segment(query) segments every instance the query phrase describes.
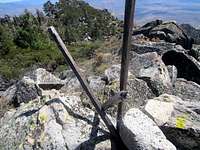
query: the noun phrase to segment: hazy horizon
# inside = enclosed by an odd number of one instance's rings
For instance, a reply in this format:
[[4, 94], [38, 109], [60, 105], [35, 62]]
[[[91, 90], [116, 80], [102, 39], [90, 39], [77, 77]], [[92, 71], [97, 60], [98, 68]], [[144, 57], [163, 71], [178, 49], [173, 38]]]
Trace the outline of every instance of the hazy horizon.
[[[149, 0], [138, 0], [136, 4], [136, 24], [139, 24], [147, 22], [151, 20], [159, 19], [168, 20], [175, 20], [179, 23], [188, 23], [194, 26], [199, 27], [200, 25], [200, 4], [199, 0], [189, 0], [191, 1], [185, 0], [153, 0], [155, 1]], [[24, 10], [25, 9], [27, 9], [33, 12], [36, 9], [42, 9], [42, 5], [46, 0], [0, 0], [0, 16], [9, 15], [14, 16], [12, 15], [17, 15], [21, 14]], [[121, 19], [123, 19], [124, 9], [124, 4], [125, 0], [84, 0], [93, 6], [97, 7], [98, 8], [105, 8], [112, 12], [115, 16]], [[50, 1], [54, 2], [57, 0], [52, 0]]]

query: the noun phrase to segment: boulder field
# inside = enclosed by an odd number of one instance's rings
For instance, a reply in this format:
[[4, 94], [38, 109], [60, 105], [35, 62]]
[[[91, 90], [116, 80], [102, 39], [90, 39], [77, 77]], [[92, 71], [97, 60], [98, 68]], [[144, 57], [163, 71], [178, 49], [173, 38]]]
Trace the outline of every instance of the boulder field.
[[[194, 51], [198, 51], [199, 44], [194, 45], [192, 37], [188, 36], [185, 31], [174, 22], [165, 22], [157, 20], [149, 23], [140, 28], [136, 29], [133, 33], [133, 38], [129, 58], [130, 60], [127, 89], [128, 93], [127, 98], [124, 102], [123, 114], [123, 118], [120, 124], [120, 135], [124, 143], [129, 150], [199, 150], [200, 146], [200, 66], [199, 57], [194, 57]], [[109, 132], [81, 87], [78, 80], [71, 70], [67, 70], [57, 75], [49, 72], [41, 68], [37, 69], [27, 73], [18, 81], [10, 81], [0, 76], [0, 102], [6, 101], [10, 105], [15, 106], [5, 111], [1, 111], [0, 126], [0, 149], [7, 150], [31, 150], [37, 149], [41, 150], [45, 149], [54, 150], [107, 150], [112, 149], [112, 141]], [[108, 67], [103, 74], [98, 76], [92, 75], [88, 76], [87, 80], [92, 91], [102, 104], [108, 100], [112, 91], [119, 92], [120, 69], [120, 64], [117, 63]], [[106, 111], [111, 121], [116, 125], [116, 120], [117, 106], [113, 106]], [[118, 52], [114, 52], [113, 57], [119, 57]]]

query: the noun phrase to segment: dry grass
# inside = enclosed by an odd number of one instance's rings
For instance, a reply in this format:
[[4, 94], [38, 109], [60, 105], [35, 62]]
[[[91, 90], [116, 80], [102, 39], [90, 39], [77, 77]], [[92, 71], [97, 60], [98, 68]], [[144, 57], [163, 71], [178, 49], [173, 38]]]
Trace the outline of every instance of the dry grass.
[[3, 117], [6, 112], [9, 108], [9, 105], [7, 99], [5, 97], [1, 97], [0, 95], [0, 118]]
[[103, 42], [103, 43], [97, 50], [96, 48], [96, 53], [102, 52], [103, 53], [118, 53], [119, 49], [120, 50], [122, 42], [122, 39], [120, 39], [116, 37], [111, 37], [111, 38]]
[[118, 54], [119, 51], [121, 47], [121, 40], [116, 37], [110, 37], [112, 38], [108, 39], [100, 44], [99, 48], [95, 49], [94, 53], [91, 58], [85, 59], [81, 61], [78, 61], [76, 60], [80, 67], [84, 70], [84, 74], [88, 75], [86, 76], [93, 75], [102, 75], [103, 72], [104, 74], [105, 69], [109, 68], [112, 64], [115, 64], [120, 62], [117, 54]]
[[121, 48], [121, 39], [119, 39], [116, 37], [111, 37], [111, 38], [104, 42], [99, 48], [95, 50], [95, 56], [93, 58], [93, 67], [92, 71], [97, 75], [102, 75], [100, 74], [104, 73], [105, 69], [109, 68], [112, 64], [115, 64], [120, 62], [119, 59], [118, 54]]

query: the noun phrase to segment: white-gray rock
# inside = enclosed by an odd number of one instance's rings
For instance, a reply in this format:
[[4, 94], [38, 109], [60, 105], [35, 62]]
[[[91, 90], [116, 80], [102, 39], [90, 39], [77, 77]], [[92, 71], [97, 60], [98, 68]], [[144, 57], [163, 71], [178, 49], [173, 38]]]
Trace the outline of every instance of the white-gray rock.
[[121, 67], [118, 63], [118, 65], [113, 65], [109, 68], [105, 70], [105, 76], [107, 76], [109, 82], [114, 81], [112, 80], [117, 80], [118, 79], [119, 81], [120, 75]]
[[[121, 65], [120, 64], [116, 64], [114, 65], [113, 65], [109, 68], [105, 70], [105, 73], [104, 73], [107, 78], [108, 78], [108, 82], [110, 83], [114, 81], [119, 81], [120, 79]], [[129, 78], [133, 76], [134, 75], [130, 73], [132, 72], [128, 72], [128, 76]]]
[[61, 72], [59, 76], [60, 79], [63, 80], [70, 79], [75, 77], [75, 75], [72, 70], [66, 70], [62, 72]]
[[167, 93], [171, 93], [171, 90], [172, 86], [171, 82], [167, 68], [163, 62], [160, 56], [155, 52], [147, 53], [139, 55], [139, 54], [132, 52], [132, 54], [130, 64], [130, 72], [137, 77], [142, 79], [147, 82], [148, 85], [152, 90], [156, 96], [158, 96], [167, 92]]
[[0, 76], [0, 91], [4, 91], [13, 84], [12, 82], [14, 81], [10, 81], [6, 79], [6, 78], [1, 75]]
[[155, 97], [155, 96], [151, 89], [150, 89], [145, 81], [144, 81], [136, 78], [132, 78], [131, 80], [130, 78], [127, 86], [128, 96], [128, 100], [125, 101], [125, 106], [129, 109], [134, 107], [138, 107], [143, 106], [145, 105], [147, 101], [145, 100], [150, 99]]
[[72, 78], [68, 80], [69, 79], [64, 80], [67, 82], [65, 82], [66, 84], [59, 90], [62, 92], [68, 95], [71, 95], [73, 93], [82, 92], [83, 91], [80, 83], [78, 79], [75, 77], [76, 78]]
[[120, 135], [122, 139], [126, 145], [130, 150], [156, 150], [160, 149], [167, 150], [176, 150], [176, 148], [172, 143], [167, 140], [165, 136], [153, 120], [152, 120], [146, 115], [141, 111], [139, 109], [133, 108], [128, 111], [123, 118], [123, 124], [121, 124], [120, 129]]
[[97, 76], [90, 76], [89, 78], [88, 76], [89, 85], [91, 89], [95, 92], [97, 92], [102, 91], [105, 87], [105, 83], [102, 79], [101, 81], [101, 77]]
[[178, 147], [176, 148], [185, 149], [195, 149], [196, 147], [200, 147], [200, 102], [194, 102], [184, 101], [180, 98], [176, 96], [165, 94], [159, 97], [149, 100], [145, 107], [145, 109], [154, 119], [157, 124], [161, 127], [163, 131], [171, 142], [172, 142]]
[[14, 97], [16, 102], [14, 102], [19, 104], [22, 103], [26, 103], [37, 98], [42, 95], [42, 90], [35, 84], [34, 80], [31, 79], [25, 76], [16, 84], [17, 91], [16, 89], [15, 95]]
[[175, 95], [183, 99], [183, 100], [196, 102], [200, 102], [200, 85], [194, 82], [190, 81], [188, 81], [184, 79], [179, 78], [175, 83], [174, 88], [174, 95]]
[[200, 61], [200, 45], [197, 45], [193, 44], [193, 46], [191, 50], [190, 49], [190, 54], [196, 59], [199, 61]]
[[200, 116], [198, 113], [200, 110], [200, 102], [192, 102], [184, 101], [180, 98], [176, 96], [165, 94], [159, 97], [149, 100], [148, 101], [145, 107], [145, 109], [155, 120], [159, 126], [166, 125], [171, 127], [178, 128], [177, 119], [181, 118], [182, 117], [185, 123], [183, 124], [182, 129], [190, 129], [199, 130], [200, 132], [200, 122], [197, 120], [200, 120]]
[[4, 97], [8, 102], [10, 104], [11, 104], [15, 101], [14, 100], [16, 93], [17, 89], [16, 85], [14, 85], [10, 87], [5, 91], [0, 94], [0, 96]]
[[178, 73], [178, 71], [176, 67], [172, 65], [173, 66], [169, 65], [167, 67], [171, 81], [173, 86], [174, 86], [175, 83], [177, 79]]
[[[90, 146], [95, 147], [95, 143], [99, 143], [102, 148], [101, 142], [106, 140], [109, 138], [99, 139], [98, 136], [102, 136], [105, 131], [106, 133], [105, 127], [95, 114], [95, 112], [90, 109], [86, 108], [82, 105], [80, 97], [74, 96], [66, 96], [48, 100], [45, 103], [39, 100], [31, 101], [22, 105], [16, 110], [10, 110], [5, 114], [3, 118], [0, 118], [0, 148], [7, 150], [14, 149], [27, 150], [35, 148], [40, 150], [44, 149], [65, 150], [73, 150], [77, 148], [81, 145], [82, 148], [90, 150], [89, 148]], [[105, 145], [106, 147], [109, 145]], [[96, 137], [98, 138], [95, 140]]]
[[28, 75], [28, 77], [34, 81], [35, 83], [35, 84], [40, 85], [38, 86], [45, 90], [54, 89], [60, 89], [63, 85], [64, 87], [64, 81], [61, 80], [49, 72], [42, 68], [39, 68], [35, 70]]

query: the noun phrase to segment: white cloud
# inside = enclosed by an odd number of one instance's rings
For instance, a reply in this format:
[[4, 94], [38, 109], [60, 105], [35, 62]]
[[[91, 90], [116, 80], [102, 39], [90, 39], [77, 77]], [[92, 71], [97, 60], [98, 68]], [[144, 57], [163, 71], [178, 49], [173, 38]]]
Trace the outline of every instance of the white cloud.
[[0, 0], [0, 3], [8, 3], [12, 2], [23, 1], [21, 0]]

